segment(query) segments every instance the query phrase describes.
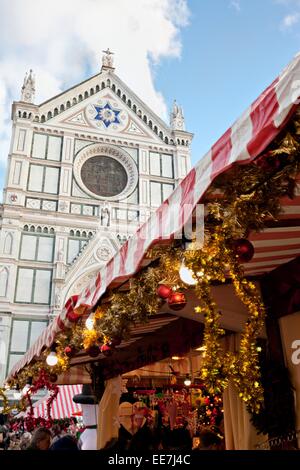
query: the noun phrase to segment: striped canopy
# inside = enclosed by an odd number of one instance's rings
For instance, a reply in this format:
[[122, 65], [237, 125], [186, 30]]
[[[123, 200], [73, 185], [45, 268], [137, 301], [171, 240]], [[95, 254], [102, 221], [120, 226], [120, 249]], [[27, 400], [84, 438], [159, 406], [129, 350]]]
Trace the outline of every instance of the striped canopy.
[[[21, 360], [13, 367], [8, 378], [12, 377], [35, 357], [39, 357], [43, 347], [49, 347], [62, 329], [71, 326], [67, 318], [67, 313], [75, 308], [81, 314], [84, 308], [91, 310], [109, 287], [116, 286], [126, 280], [139, 270], [139, 268], [149, 262], [145, 259], [147, 250], [156, 243], [163, 241], [171, 241], [176, 233], [182, 229], [189, 219], [197, 204], [218, 175], [225, 172], [234, 165], [249, 163], [262, 153], [283, 128], [296, 110], [300, 93], [300, 55], [299, 53], [273, 82], [211, 148], [181, 182], [170, 196], [157, 210], [137, 231], [134, 237], [128, 240], [107, 264], [98, 273], [86, 289], [81, 292], [75, 306], [70, 298], [61, 313], [46, 329]], [[246, 268], [246, 274], [259, 274], [270, 270], [298, 255], [300, 250], [299, 236], [300, 232], [299, 224], [281, 223], [276, 227], [267, 229], [259, 234], [254, 234], [250, 237], [256, 249], [255, 256]], [[299, 210], [300, 200], [298, 196], [294, 201], [283, 201], [285, 210], [282, 220], [286, 219], [299, 220]]]
[[[81, 412], [81, 406], [72, 400], [73, 396], [81, 393], [82, 385], [66, 385], [62, 386], [59, 386], [59, 392], [56, 398], [53, 402], [51, 406], [51, 415], [52, 419], [58, 419], [69, 418], [73, 416], [78, 416]], [[42, 398], [35, 403], [33, 407], [34, 409], [34, 418], [40, 417], [47, 418], [47, 399], [49, 398], [49, 394], [48, 394]], [[25, 412], [21, 412], [15, 417], [18, 418], [26, 415], [29, 409], [29, 408]]]

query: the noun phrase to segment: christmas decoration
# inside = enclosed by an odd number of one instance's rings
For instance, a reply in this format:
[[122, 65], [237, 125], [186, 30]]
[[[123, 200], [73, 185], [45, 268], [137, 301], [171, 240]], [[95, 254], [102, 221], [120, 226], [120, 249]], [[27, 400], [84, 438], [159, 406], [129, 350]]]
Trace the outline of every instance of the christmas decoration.
[[111, 347], [107, 344], [103, 344], [100, 349], [101, 349], [101, 353], [105, 356], [109, 356], [112, 355], [113, 349], [112, 351], [112, 347]]
[[53, 373], [49, 375], [49, 378], [50, 382], [54, 383], [56, 382], [58, 378], [57, 374], [53, 374]]
[[214, 432], [220, 432], [219, 428], [222, 422], [223, 418], [223, 407], [222, 396], [212, 388], [208, 388], [202, 380], [192, 391], [192, 401], [197, 410], [197, 425], [200, 430], [208, 427]]
[[86, 351], [89, 356], [93, 357], [93, 358], [98, 356], [100, 354], [100, 350], [98, 346], [94, 345], [93, 345], [89, 347]]
[[65, 307], [68, 311], [66, 316], [69, 321], [71, 322], [75, 322], [81, 317], [76, 313], [74, 312], [74, 308], [78, 300], [79, 295], [74, 295], [70, 297], [65, 305]]
[[186, 298], [183, 292], [172, 292], [170, 296], [168, 298], [168, 304], [170, 308], [176, 311], [183, 309], [186, 305]]
[[157, 295], [162, 299], [166, 300], [171, 295], [172, 291], [173, 290], [169, 287], [161, 283], [157, 289]]
[[245, 263], [245, 262], [249, 262], [253, 257], [254, 253], [254, 248], [251, 242], [246, 239], [239, 239], [233, 241], [233, 249], [240, 262]]
[[64, 353], [65, 353], [67, 357], [72, 357], [75, 353], [74, 347], [73, 349], [71, 346], [66, 346], [64, 349]]

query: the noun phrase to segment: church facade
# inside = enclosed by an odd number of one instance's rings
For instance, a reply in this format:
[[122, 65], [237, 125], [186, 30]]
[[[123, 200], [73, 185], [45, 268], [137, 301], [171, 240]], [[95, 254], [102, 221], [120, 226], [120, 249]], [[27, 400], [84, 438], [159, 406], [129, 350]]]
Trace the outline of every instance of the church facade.
[[32, 71], [25, 77], [20, 100], [12, 104], [12, 133], [2, 205], [0, 209], [0, 383], [2, 383], [8, 371], [23, 355], [52, 318], [60, 312], [69, 296], [81, 291], [97, 271], [171, 193], [174, 188], [190, 169], [190, 145], [193, 135], [185, 130], [182, 109], [174, 102], [169, 127], [153, 111], [122, 82], [115, 72], [112, 53], [108, 50], [103, 55], [101, 72], [39, 105], [34, 104], [35, 78]]

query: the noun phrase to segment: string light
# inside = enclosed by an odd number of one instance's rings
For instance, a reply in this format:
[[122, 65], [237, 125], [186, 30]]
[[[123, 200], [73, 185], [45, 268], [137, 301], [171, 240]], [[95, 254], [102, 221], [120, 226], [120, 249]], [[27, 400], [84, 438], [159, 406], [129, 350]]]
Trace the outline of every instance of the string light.
[[47, 364], [51, 367], [55, 366], [58, 362], [58, 358], [56, 353], [55, 351], [51, 351], [48, 355], [46, 359]]
[[180, 278], [185, 284], [189, 285], [193, 285], [197, 284], [197, 280], [195, 279], [194, 274], [192, 270], [186, 267], [184, 263], [182, 263], [180, 268], [179, 273]]
[[94, 328], [94, 313], [91, 313], [87, 319], [85, 323], [86, 328], [90, 331], [92, 331]]
[[184, 385], [188, 387], [190, 386], [192, 382], [190, 377], [189, 374], [187, 374], [185, 379], [184, 381]]

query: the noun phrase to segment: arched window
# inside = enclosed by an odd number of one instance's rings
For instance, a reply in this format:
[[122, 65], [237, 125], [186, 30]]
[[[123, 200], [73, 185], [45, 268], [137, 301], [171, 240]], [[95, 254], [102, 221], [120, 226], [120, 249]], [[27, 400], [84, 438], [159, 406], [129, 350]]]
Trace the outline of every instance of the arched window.
[[84, 96], [85, 99], [88, 98], [89, 95], [87, 91], [85, 91]]
[[83, 100], [83, 96], [80, 94], [78, 97], [78, 101], [81, 102]]
[[163, 138], [163, 134], [161, 130], [159, 133], [159, 136], [162, 140]]
[[130, 99], [128, 99], [127, 104], [130, 109], [132, 104]]
[[119, 88], [117, 91], [117, 94], [120, 98], [121, 94], [121, 90]]
[[168, 144], [169, 144], [169, 140], [167, 136], [165, 138], [165, 143]]
[[45, 115], [42, 115], [41, 118], [41, 123], [44, 123], [45, 121]]
[[8, 281], [9, 273], [7, 268], [2, 266], [1, 268], [0, 266], [0, 297], [5, 297], [7, 293]]
[[42, 229], [39, 225], [36, 230], [37, 233], [41, 233], [42, 231]]
[[114, 91], [116, 91], [116, 87], [114, 83], [112, 86], [112, 91], [116, 92]]
[[70, 236], [74, 236], [74, 230], [70, 230]]
[[110, 87], [111, 83], [110, 79], [108, 79], [107, 82], [107, 87]]
[[134, 104], [132, 108], [135, 113], [136, 113], [137, 109], [136, 105]]
[[60, 107], [60, 112], [63, 112], [65, 109], [65, 107], [63, 103]]
[[30, 232], [35, 232], [35, 227], [32, 225], [30, 228]]
[[7, 233], [6, 238], [5, 236], [4, 247], [4, 251], [3, 249], [4, 254], [11, 254], [12, 252], [13, 237], [11, 233]]
[[149, 124], [148, 122], [150, 129], [152, 129], [152, 125], [153, 127], [152, 122], [153, 121], [149, 120]]
[[96, 85], [96, 92], [99, 92], [100, 90], [100, 89], [99, 85]]
[[154, 126], [154, 131], [157, 135], [158, 131], [158, 130], [157, 126]]
[[54, 234], [54, 228], [51, 228], [50, 230], [50, 234]]
[[71, 105], [70, 101], [67, 101], [66, 106], [67, 109], [71, 107]]
[[58, 114], [58, 108], [55, 108], [54, 111], [54, 116], [57, 116]]
[[123, 102], [126, 102], [126, 96], [124, 93], [122, 97]]
[[94, 90], [92, 87], [90, 90], [90, 96], [94, 94]]
[[23, 116], [21, 117], [26, 118], [27, 118], [27, 113], [25, 112], [23, 112]]
[[[101, 85], [101, 89], [104, 89], [105, 87], [105, 82], [102, 82]], [[113, 88], [115, 92], [115, 85], [113, 85]]]
[[76, 232], [76, 236], [79, 237], [80, 237], [81, 233], [80, 235], [80, 231], [77, 230]]
[[47, 119], [51, 119], [52, 117], [52, 113], [50, 110], [47, 114]]
[[77, 100], [74, 96], [72, 103], [74, 105], [76, 105], [77, 104]]
[[25, 225], [23, 229], [23, 231], [28, 231], [29, 228], [28, 225]]
[[48, 233], [48, 229], [49, 228], [45, 227], [44, 226], [43, 233]]
[[145, 114], [143, 117], [143, 121], [147, 124], [147, 117]]

